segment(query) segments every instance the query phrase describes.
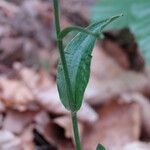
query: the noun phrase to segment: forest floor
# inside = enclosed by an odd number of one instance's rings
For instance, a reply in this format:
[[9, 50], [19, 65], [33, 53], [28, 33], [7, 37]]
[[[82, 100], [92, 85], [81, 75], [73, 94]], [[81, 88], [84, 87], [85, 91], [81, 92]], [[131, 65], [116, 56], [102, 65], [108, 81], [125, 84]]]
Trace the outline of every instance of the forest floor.
[[[55, 81], [56, 77], [57, 64], [59, 57], [57, 49], [53, 13], [52, 2], [48, 0], [0, 0], [0, 150], [75, 150], [73, 137], [72, 126], [69, 112], [66, 111], [62, 105], [59, 98]], [[149, 117], [150, 111], [150, 69], [145, 67], [144, 59], [132, 34], [129, 29], [124, 29], [120, 30], [110, 31], [104, 33], [104, 38], [98, 41], [93, 51], [93, 57], [91, 67], [91, 74], [89, 83], [85, 93], [84, 102], [81, 109], [78, 114], [79, 120], [79, 128], [83, 150], [95, 150], [98, 143], [104, 144], [107, 150], [150, 150], [150, 121]], [[61, 3], [61, 26], [65, 27], [71, 24], [86, 26], [89, 22], [89, 11], [93, 1], [89, 0], [85, 5], [83, 1], [75, 0], [63, 1]]]

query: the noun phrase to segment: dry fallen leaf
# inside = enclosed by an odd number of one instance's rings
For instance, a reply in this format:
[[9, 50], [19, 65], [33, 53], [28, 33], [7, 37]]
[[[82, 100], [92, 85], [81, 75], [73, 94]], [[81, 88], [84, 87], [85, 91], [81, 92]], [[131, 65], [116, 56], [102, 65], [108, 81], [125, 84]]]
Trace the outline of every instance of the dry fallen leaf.
[[135, 103], [131, 103], [127, 104], [127, 103], [112, 102], [102, 107], [104, 108], [99, 110], [100, 118], [100, 120], [93, 125], [90, 129], [85, 129], [85, 131], [83, 135], [84, 137], [82, 141], [83, 147], [84, 150], [95, 150], [97, 143], [101, 143], [105, 146], [107, 150], [118, 150], [122, 149], [123, 145], [124, 145], [139, 139], [141, 127], [141, 113], [139, 105]]
[[21, 139], [21, 145], [23, 150], [33, 150], [35, 146], [34, 145], [36, 144], [33, 143], [34, 139], [33, 134], [33, 125], [29, 125], [31, 126], [26, 127], [22, 134], [21, 133], [20, 137], [17, 138]]
[[[74, 135], [73, 131], [72, 126], [71, 116], [61, 116], [63, 117], [58, 117], [53, 120], [53, 122], [60, 126], [61, 127], [65, 130], [65, 137], [67, 138], [71, 138], [74, 143]], [[79, 122], [78, 121], [78, 126], [81, 139], [82, 138], [83, 130], [83, 125]]]
[[0, 149], [3, 150], [11, 150], [9, 149], [14, 150], [33, 150], [34, 146], [33, 147], [33, 142], [32, 131], [31, 133], [32, 129], [33, 128], [27, 128], [25, 132], [19, 137], [20, 136], [16, 136], [9, 131], [5, 130], [0, 130]]
[[[91, 77], [89, 78], [93, 79], [93, 78], [97, 80], [111, 79], [115, 77], [119, 74], [122, 73], [123, 69], [109, 56], [107, 55], [101, 47], [95, 46], [93, 51], [92, 54], [91, 72]], [[109, 69], [109, 73], [108, 71]]]
[[87, 88], [85, 94], [85, 100], [89, 103], [93, 105], [98, 105], [96, 104], [104, 103], [107, 101], [114, 99], [124, 93], [138, 92], [143, 93], [149, 95], [150, 88], [150, 84], [148, 76], [144, 73], [143, 72], [139, 73], [134, 71], [130, 71], [124, 70], [117, 64], [113, 58], [107, 55], [102, 48], [95, 47], [94, 51], [93, 52], [93, 56], [91, 68], [91, 77]]
[[43, 135], [48, 142], [59, 150], [74, 150], [74, 147], [71, 139], [67, 139], [64, 134], [64, 129], [59, 126], [58, 126], [54, 123], [52, 121], [48, 123], [45, 129], [45, 131]]
[[108, 101], [116, 98], [125, 93], [137, 92], [149, 95], [150, 87], [149, 78], [148, 80], [147, 76], [141, 73], [131, 72], [133, 71], [128, 71], [124, 72], [124, 71], [120, 74], [116, 75], [116, 77], [111, 79], [103, 80], [91, 79], [86, 90], [85, 97], [86, 101], [91, 104], [93, 105], [97, 105], [101, 103], [104, 103]]
[[21, 146], [21, 142], [19, 138], [18, 138], [10, 132], [6, 130], [0, 130], [0, 149], [3, 150], [11, 150], [9, 149], [14, 150], [21, 150], [22, 149]]
[[34, 118], [35, 124], [35, 128], [39, 133], [43, 134], [45, 130], [45, 128], [51, 119], [50, 118], [48, 114], [44, 111], [37, 113], [36, 117]]
[[32, 123], [37, 112], [29, 111], [21, 112], [10, 110], [8, 111], [3, 124], [3, 129], [11, 132], [15, 134], [21, 134], [25, 129], [26, 128]]
[[5, 12], [6, 16], [11, 16], [18, 12], [19, 8], [15, 5], [12, 3], [10, 3], [4, 0], [1, 0], [0, 3], [0, 8]]
[[18, 82], [20, 81], [13, 79], [15, 80], [8, 79], [4, 77], [0, 77], [0, 86], [1, 90], [0, 95], [0, 100], [6, 105], [4, 106], [15, 108], [21, 111], [24, 111], [27, 107], [28, 105], [33, 103], [34, 98], [32, 93], [22, 82]]
[[142, 95], [143, 94], [137, 93], [131, 93], [129, 94], [124, 94], [121, 96], [121, 100], [127, 102], [135, 102], [139, 104], [141, 108], [142, 114], [142, 127], [146, 135], [146, 136], [150, 137], [150, 121], [149, 117], [150, 111], [150, 103], [149, 99]]
[[81, 109], [78, 111], [78, 119], [87, 124], [91, 124], [95, 123], [98, 119], [98, 115], [95, 111], [88, 103], [84, 102], [82, 105]]
[[[43, 70], [41, 70], [37, 72], [34, 70], [30, 68], [24, 67], [23, 66], [19, 64], [15, 64], [14, 67], [19, 73], [18, 73], [21, 79], [26, 85], [28, 87], [34, 92], [35, 90], [35, 92], [39, 90], [42, 90], [53, 87], [54, 86], [54, 82], [52, 78], [48, 73], [49, 72], [47, 72]], [[32, 78], [32, 83], [31, 81]]]
[[142, 142], [137, 141], [137, 142], [130, 143], [125, 146], [124, 146], [123, 150], [150, 150], [150, 143]]
[[[66, 128], [70, 126], [70, 124], [68, 124], [68, 115], [67, 118], [65, 116], [52, 118], [49, 117], [48, 114], [43, 111], [43, 112], [38, 113], [35, 119], [35, 128], [38, 133], [47, 141], [48, 141], [51, 146], [55, 148], [58, 148], [58, 150], [67, 150], [67, 146], [68, 148], [68, 150], [72, 150], [73, 146], [71, 139], [71, 137], [67, 137], [65, 136], [65, 132], [70, 135], [70, 129], [68, 129]], [[64, 122], [61, 122], [62, 121]], [[39, 139], [40, 141], [40, 138]]]
[[0, 23], [0, 37], [3, 38], [1, 37], [11, 36], [9, 35], [13, 34], [13, 30], [8, 26], [10, 25], [1, 25]]
[[104, 34], [105, 38], [102, 41], [102, 47], [103, 47], [105, 52], [109, 55], [123, 68], [130, 70], [141, 71], [141, 72], [144, 70], [145, 64], [144, 58], [141, 53], [141, 52], [138, 47], [138, 45], [135, 38], [133, 34], [130, 30], [129, 28], [125, 28], [121, 29], [109, 31], [106, 31]]

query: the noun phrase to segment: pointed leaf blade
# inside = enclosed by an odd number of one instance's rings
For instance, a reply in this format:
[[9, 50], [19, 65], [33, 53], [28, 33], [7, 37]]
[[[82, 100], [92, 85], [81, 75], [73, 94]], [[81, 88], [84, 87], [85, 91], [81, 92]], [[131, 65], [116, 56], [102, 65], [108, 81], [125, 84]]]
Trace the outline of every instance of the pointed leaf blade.
[[[59, 93], [60, 98], [63, 104], [68, 110], [75, 111], [79, 110], [81, 106], [83, 97], [84, 96], [84, 92], [88, 83], [90, 75], [90, 68], [91, 60], [92, 56], [91, 55], [96, 39], [97, 38], [93, 36], [85, 33], [80, 32], [74, 37], [66, 47], [64, 51], [67, 64], [67, 65], [71, 87], [72, 94], [73, 99], [71, 100], [68, 99], [68, 92], [66, 87], [66, 83], [65, 79], [64, 72], [61, 62], [62, 61], [59, 62], [57, 76], [57, 85]], [[121, 16], [116, 16], [101, 22], [94, 23], [85, 29], [94, 34], [99, 32], [107, 25], [114, 20]]]
[[103, 145], [99, 144], [98, 143], [96, 150], [106, 150]]

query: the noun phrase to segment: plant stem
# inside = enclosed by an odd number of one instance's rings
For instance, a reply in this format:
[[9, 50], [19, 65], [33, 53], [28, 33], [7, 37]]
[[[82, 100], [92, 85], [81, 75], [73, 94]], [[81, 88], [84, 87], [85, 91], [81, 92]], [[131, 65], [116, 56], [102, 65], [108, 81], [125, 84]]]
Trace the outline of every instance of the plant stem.
[[66, 60], [63, 47], [63, 43], [62, 39], [59, 39], [59, 35], [61, 31], [60, 27], [59, 14], [59, 0], [53, 0], [54, 8], [55, 21], [56, 31], [58, 43], [58, 45], [60, 56], [61, 62], [63, 67], [64, 73], [66, 84], [68, 99], [70, 100], [69, 103], [71, 108], [73, 109], [74, 107], [74, 103], [72, 102], [73, 100], [73, 96], [72, 96], [73, 94], [71, 89], [71, 85], [69, 76], [68, 71]]
[[[71, 85], [69, 76], [68, 71], [66, 60], [63, 47], [63, 42], [60, 38], [59, 40], [59, 35], [61, 31], [59, 17], [59, 0], [53, 0], [54, 8], [55, 21], [56, 31], [58, 43], [58, 45], [60, 56], [61, 62], [63, 67], [64, 73], [66, 84], [67, 90], [67, 94], [70, 101], [69, 100], [70, 104], [71, 109], [72, 108], [71, 110], [73, 110], [74, 106], [73, 99], [73, 94], [71, 89]], [[75, 112], [70, 113], [72, 114], [72, 120], [74, 135], [76, 146], [76, 150], [81, 150], [80, 141], [78, 127], [77, 113]]]
[[72, 121], [74, 133], [75, 142], [76, 144], [76, 148], [77, 150], [81, 150], [80, 140], [79, 133], [78, 126], [77, 113], [75, 112], [76, 113], [72, 113]]

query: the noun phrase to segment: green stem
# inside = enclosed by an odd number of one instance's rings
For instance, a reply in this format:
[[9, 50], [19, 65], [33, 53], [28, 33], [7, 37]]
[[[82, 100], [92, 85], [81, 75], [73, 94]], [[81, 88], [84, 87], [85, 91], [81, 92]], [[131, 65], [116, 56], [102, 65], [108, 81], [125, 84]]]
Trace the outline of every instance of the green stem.
[[81, 150], [80, 140], [79, 133], [78, 126], [77, 113], [72, 113], [72, 121], [74, 133], [75, 142], [76, 144], [76, 148], [77, 150]]
[[73, 94], [71, 89], [71, 85], [69, 76], [68, 71], [66, 60], [63, 47], [63, 43], [62, 39], [59, 39], [59, 35], [61, 31], [60, 27], [59, 14], [59, 0], [53, 0], [54, 8], [55, 21], [56, 31], [58, 43], [58, 45], [60, 56], [61, 62], [63, 67], [64, 73], [66, 84], [68, 98], [70, 101], [69, 100], [70, 104], [69, 102], [71, 108], [73, 108], [70, 110], [73, 110], [74, 106], [74, 103], [72, 102], [73, 100], [73, 96], [72, 96]]

